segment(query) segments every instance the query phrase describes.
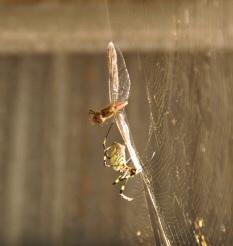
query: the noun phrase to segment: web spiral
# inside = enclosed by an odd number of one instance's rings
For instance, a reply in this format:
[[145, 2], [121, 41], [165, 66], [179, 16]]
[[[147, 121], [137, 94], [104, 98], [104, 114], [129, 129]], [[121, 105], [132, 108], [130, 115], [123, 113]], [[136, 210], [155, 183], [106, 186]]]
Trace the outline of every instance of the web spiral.
[[[136, 25], [140, 27], [136, 32], [134, 27], [128, 31], [135, 32], [135, 36], [139, 35], [139, 31], [143, 26], [153, 33], [154, 27], [159, 25], [154, 16], [159, 10], [173, 12], [174, 36], [172, 49], [165, 48], [156, 52], [148, 48], [147, 52], [138, 50], [138, 68], [142, 75], [146, 94], [150, 120], [148, 128], [148, 140], [145, 144], [144, 161], [142, 180], [148, 179], [153, 193], [153, 199], [144, 188], [149, 184], [138, 181], [137, 191], [144, 190], [146, 192], [140, 192], [134, 205], [129, 205], [129, 222], [124, 230], [125, 237], [132, 237], [132, 242], [137, 244], [139, 240], [142, 244], [155, 245], [229, 245], [232, 240], [232, 201], [233, 195], [232, 174], [233, 168], [232, 146], [233, 141], [232, 124], [233, 106], [232, 93], [232, 71], [233, 59], [229, 50], [218, 46], [226, 45], [224, 28], [221, 35], [223, 43], [219, 42], [220, 38], [213, 39], [218, 32], [218, 28], [227, 27], [228, 19], [224, 14], [228, 6], [224, 3], [215, 3], [209, 4], [203, 1], [194, 5], [190, 3], [184, 4], [175, 3], [171, 9], [166, 5], [153, 6], [149, 9], [146, 4], [137, 8], [135, 4], [131, 9], [125, 2], [121, 6], [127, 13], [122, 17], [129, 21], [133, 20], [135, 15], [139, 14], [144, 16], [144, 20]], [[108, 5], [112, 33], [118, 25], [112, 16], [111, 9]], [[155, 11], [154, 15], [148, 14], [151, 9]], [[202, 39], [207, 42], [202, 43], [198, 42]], [[196, 38], [194, 32], [198, 33]]]

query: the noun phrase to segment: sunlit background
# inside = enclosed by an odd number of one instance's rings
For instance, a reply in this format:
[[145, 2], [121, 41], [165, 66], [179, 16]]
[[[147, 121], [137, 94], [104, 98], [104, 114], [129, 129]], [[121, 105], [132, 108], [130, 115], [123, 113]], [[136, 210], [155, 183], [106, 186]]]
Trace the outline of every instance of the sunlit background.
[[[199, 245], [230, 245], [233, 240], [232, 204], [233, 200], [233, 89], [232, 22], [233, 1], [210, 1], [206, 0], [180, 1], [119, 0], [111, 1], [64, 1], [4, 0], [0, 7], [0, 245]], [[112, 119], [102, 127], [89, 125], [88, 110], [98, 111], [109, 103], [107, 46], [110, 41], [116, 43], [124, 56], [131, 82], [131, 91], [126, 111], [131, 131], [143, 168], [143, 173], [149, 178], [154, 197], [148, 195], [142, 176], [138, 175], [127, 183], [125, 194], [137, 197], [131, 202], [121, 199], [119, 193], [121, 185], [112, 186], [119, 173], [103, 166], [103, 142]], [[124, 143], [115, 124], [107, 141], [108, 147], [114, 141]]]

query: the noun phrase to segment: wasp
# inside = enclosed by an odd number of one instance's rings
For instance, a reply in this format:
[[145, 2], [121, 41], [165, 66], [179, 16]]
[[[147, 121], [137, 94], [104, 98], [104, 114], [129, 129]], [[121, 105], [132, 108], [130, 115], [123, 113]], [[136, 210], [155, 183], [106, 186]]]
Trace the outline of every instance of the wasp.
[[93, 117], [90, 117], [89, 121], [91, 122], [89, 123], [96, 125], [94, 124], [100, 125], [102, 126], [106, 120], [110, 118], [115, 115], [118, 111], [125, 107], [128, 103], [129, 102], [126, 101], [117, 103], [114, 102], [110, 104], [106, 107], [101, 110], [100, 112], [96, 112], [92, 110], [89, 110], [89, 116], [92, 116], [93, 114]]

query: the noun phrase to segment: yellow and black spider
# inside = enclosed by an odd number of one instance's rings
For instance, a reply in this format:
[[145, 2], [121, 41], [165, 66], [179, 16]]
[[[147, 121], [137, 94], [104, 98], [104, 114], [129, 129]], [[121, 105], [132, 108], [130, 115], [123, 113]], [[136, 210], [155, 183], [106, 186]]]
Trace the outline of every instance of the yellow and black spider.
[[[112, 123], [107, 133], [103, 143], [104, 153], [104, 166], [107, 167], [111, 167], [116, 171], [120, 172], [122, 174], [114, 181], [113, 185], [114, 185], [121, 181], [125, 181], [124, 185], [122, 185], [120, 192], [120, 196], [125, 199], [129, 201], [133, 200], [133, 198], [126, 197], [123, 193], [125, 188], [125, 186], [129, 178], [133, 177], [139, 173], [139, 171], [135, 168], [129, 167], [128, 165], [131, 159], [127, 160], [126, 162], [125, 145], [115, 142], [110, 146], [106, 148], [106, 143], [109, 132], [113, 124], [114, 123]], [[107, 164], [107, 159], [109, 159], [111, 164]], [[109, 155], [108, 153], [109, 150]]]

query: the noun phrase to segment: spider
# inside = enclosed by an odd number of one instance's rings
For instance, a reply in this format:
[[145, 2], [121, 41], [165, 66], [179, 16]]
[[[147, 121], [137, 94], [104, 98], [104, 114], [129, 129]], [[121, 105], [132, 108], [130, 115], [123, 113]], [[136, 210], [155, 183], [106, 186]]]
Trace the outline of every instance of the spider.
[[[114, 181], [113, 185], [115, 185], [119, 182], [125, 180], [125, 182], [121, 187], [120, 192], [120, 196], [125, 199], [129, 201], [133, 200], [133, 198], [130, 198], [123, 194], [127, 182], [129, 178], [133, 177], [139, 173], [139, 171], [135, 168], [129, 167], [128, 165], [131, 159], [127, 160], [126, 162], [125, 145], [115, 142], [110, 146], [106, 148], [106, 143], [109, 132], [113, 124], [114, 123], [112, 123], [107, 133], [103, 143], [104, 153], [104, 166], [106, 167], [110, 167], [114, 168], [112, 169], [121, 173], [118, 178]], [[107, 159], [109, 159], [111, 164], [107, 164]], [[110, 154], [108, 154], [108, 151], [110, 151]]]

